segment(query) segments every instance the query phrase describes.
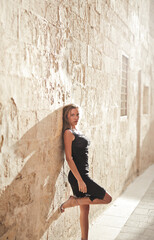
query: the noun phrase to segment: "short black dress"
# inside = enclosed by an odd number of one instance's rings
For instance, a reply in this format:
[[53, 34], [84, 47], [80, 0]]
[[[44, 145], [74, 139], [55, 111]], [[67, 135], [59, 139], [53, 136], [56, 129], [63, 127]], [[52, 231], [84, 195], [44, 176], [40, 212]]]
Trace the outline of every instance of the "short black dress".
[[89, 197], [91, 201], [92, 201], [97, 198], [98, 199], [103, 199], [105, 195], [106, 191], [100, 186], [92, 180], [89, 176], [89, 172], [88, 155], [88, 148], [89, 142], [86, 138], [85, 136], [80, 133], [76, 133], [75, 131], [71, 130], [70, 130], [73, 134], [75, 137], [75, 138], [72, 142], [72, 156], [78, 170], [81, 176], [87, 187], [87, 193], [80, 192], [78, 187], [78, 183], [70, 169], [68, 176], [68, 180], [71, 186], [74, 196], [81, 198], [84, 197]]

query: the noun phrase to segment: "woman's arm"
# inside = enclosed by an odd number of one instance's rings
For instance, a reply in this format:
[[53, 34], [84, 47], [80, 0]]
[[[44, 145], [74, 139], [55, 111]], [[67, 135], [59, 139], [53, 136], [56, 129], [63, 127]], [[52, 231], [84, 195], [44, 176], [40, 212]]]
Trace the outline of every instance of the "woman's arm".
[[79, 191], [86, 193], [87, 192], [87, 188], [86, 185], [82, 179], [80, 174], [72, 158], [72, 142], [74, 139], [74, 135], [69, 131], [71, 130], [66, 130], [64, 134], [64, 139], [65, 151], [66, 159], [71, 170], [73, 174], [77, 180], [79, 188]]

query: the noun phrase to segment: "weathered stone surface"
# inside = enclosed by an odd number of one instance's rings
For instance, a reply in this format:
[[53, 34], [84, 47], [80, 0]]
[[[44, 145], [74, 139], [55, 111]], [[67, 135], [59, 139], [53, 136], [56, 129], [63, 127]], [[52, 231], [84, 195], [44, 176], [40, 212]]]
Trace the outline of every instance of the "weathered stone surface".
[[[1, 36], [0, 47], [0, 181], [0, 239], [33, 240], [63, 240], [68, 239], [75, 240], [75, 233], [79, 228], [79, 208], [69, 209], [61, 217], [58, 212], [59, 204], [67, 199], [71, 193], [67, 178], [69, 168], [64, 158], [64, 153], [61, 135], [62, 125], [62, 108], [66, 103], [74, 102], [82, 106], [82, 118], [80, 124], [81, 129], [91, 141], [89, 152], [90, 175], [116, 198], [133, 179], [139, 173], [148, 167], [154, 160], [154, 73], [153, 47], [154, 43], [153, 25], [153, 6], [152, 1], [90, 0], [63, 0], [42, 0], [2, 0], [0, 10], [0, 32]], [[123, 53], [129, 60], [128, 87], [128, 116], [120, 117], [120, 110], [122, 58]], [[90, 219], [99, 214], [100, 206], [91, 206]]]

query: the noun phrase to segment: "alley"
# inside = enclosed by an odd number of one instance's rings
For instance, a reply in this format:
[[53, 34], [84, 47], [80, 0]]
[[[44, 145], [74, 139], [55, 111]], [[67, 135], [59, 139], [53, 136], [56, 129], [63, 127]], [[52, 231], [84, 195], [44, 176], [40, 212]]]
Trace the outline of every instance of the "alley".
[[123, 194], [101, 215], [91, 224], [90, 229], [90, 234], [89, 239], [92, 240], [150, 240], [154, 240], [154, 178], [154, 165], [150, 166], [143, 174], [136, 178], [134, 182], [130, 184]]

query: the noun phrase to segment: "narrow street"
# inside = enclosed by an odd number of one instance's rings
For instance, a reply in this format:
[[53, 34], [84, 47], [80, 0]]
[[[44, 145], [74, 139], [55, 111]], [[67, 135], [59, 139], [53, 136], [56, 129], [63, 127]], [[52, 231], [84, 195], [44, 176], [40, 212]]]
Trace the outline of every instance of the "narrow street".
[[90, 227], [89, 240], [154, 240], [154, 165], [152, 165], [141, 175], [135, 179], [135, 181], [131, 184], [128, 187], [122, 195], [114, 201], [112, 205], [104, 212], [92, 223]]

